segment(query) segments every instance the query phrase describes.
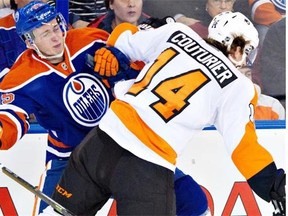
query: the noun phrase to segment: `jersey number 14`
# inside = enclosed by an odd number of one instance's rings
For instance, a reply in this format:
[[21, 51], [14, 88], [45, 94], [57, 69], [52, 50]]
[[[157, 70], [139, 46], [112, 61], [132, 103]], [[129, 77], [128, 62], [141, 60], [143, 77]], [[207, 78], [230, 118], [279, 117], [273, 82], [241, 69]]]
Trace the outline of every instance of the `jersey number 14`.
[[[175, 76], [166, 78], [166, 79], [160, 81], [151, 91], [156, 96], [160, 99], [149, 105], [166, 123], [183, 111], [189, 104], [188, 99], [211, 80], [199, 69], [182, 73], [180, 72], [175, 73]], [[153, 64], [146, 73], [144, 77], [139, 81], [134, 83], [127, 93], [128, 94], [136, 96], [148, 87], [152, 80], [155, 75], [162, 69], [174, 58], [179, 54], [174, 48], [169, 48], [160, 54]]]

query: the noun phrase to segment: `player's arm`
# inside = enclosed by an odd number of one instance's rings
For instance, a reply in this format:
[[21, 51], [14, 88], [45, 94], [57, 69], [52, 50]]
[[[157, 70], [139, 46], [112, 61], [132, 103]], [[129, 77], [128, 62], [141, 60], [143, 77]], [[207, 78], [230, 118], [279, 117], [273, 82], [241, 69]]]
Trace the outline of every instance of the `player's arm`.
[[[119, 71], [123, 70], [124, 66], [133, 63], [134, 69], [140, 70], [147, 62], [154, 60], [157, 55], [161, 53], [162, 47], [158, 49], [158, 47], [162, 44], [166, 43], [167, 37], [174, 30], [168, 27], [159, 29], [158, 27], [157, 31], [139, 31], [139, 28], [137, 26], [127, 23], [122, 23], [115, 28], [111, 34], [107, 42], [107, 46], [96, 51], [94, 59], [95, 61], [95, 71], [102, 76], [115, 76]], [[165, 21], [153, 18], [154, 19], [148, 19], [146, 23], [140, 25], [143, 26], [151, 25], [152, 27], [147, 29], [153, 29], [154, 27], [163, 25], [169, 21]], [[135, 62], [142, 62], [142, 64], [135, 64]], [[165, 19], [170, 20], [169, 18], [174, 19], [170, 17]], [[124, 60], [128, 58], [128, 61]]]
[[0, 149], [2, 150], [6, 150], [12, 147], [16, 142], [22, 138], [24, 134], [26, 134], [29, 128], [28, 115], [24, 110], [11, 102], [11, 100], [15, 100], [15, 95], [11, 93], [5, 93], [1, 95], [2, 100], [2, 104], [0, 106]]
[[10, 119], [9, 114], [7, 116], [6, 113], [0, 115], [0, 149], [2, 150], [6, 150], [12, 147], [16, 142], [22, 138], [25, 133], [27, 133], [29, 126], [28, 121], [24, 121], [24, 119], [24, 115], [19, 113], [17, 114], [19, 118], [19, 116], [23, 116], [18, 119], [17, 119], [13, 117]]
[[[132, 68], [138, 70], [143, 69], [139, 67], [133, 68], [133, 66], [135, 66], [128, 56], [129, 55], [126, 55], [113, 45], [114, 41], [119, 35], [123, 30], [121, 27], [120, 31], [115, 29], [113, 34], [111, 34], [107, 42], [107, 46], [96, 50], [94, 57], [95, 65], [94, 70], [97, 74], [103, 78], [107, 78], [116, 76], [119, 72], [123, 72], [129, 70], [132, 64]], [[129, 31], [131, 30], [134, 33], [138, 31], [137, 27], [133, 25], [129, 24], [127, 24]]]
[[[259, 197], [268, 202], [285, 202], [285, 173], [282, 169], [277, 170], [273, 157], [263, 146], [259, 144], [254, 122], [254, 109], [258, 99], [257, 94], [252, 84], [247, 82], [239, 82], [238, 85], [234, 88], [229, 89], [229, 94], [238, 94], [239, 101], [235, 102], [232, 97], [223, 97], [223, 105], [219, 107], [219, 113], [217, 119], [216, 127], [223, 136], [226, 147], [230, 153], [233, 162], [242, 175], [244, 176], [251, 188]], [[243, 87], [240, 92], [238, 86]], [[281, 211], [285, 211], [283, 207]]]
[[180, 24], [176, 24], [174, 19], [171, 17], [166, 17], [162, 19], [154, 18], [152, 17], [147, 19], [142, 23], [137, 26], [127, 23], [123, 23], [117, 26], [112, 32], [107, 42], [107, 46], [112, 46], [117, 48], [132, 60], [133, 62], [139, 60], [147, 62], [151, 59], [156, 59], [150, 57], [151, 55], [155, 56], [155, 51], [159, 50], [162, 51], [163, 45], [167, 43], [167, 38], [174, 32], [178, 30], [184, 30], [184, 28], [191, 30], [190, 28], [184, 25]]
[[286, 174], [284, 170], [282, 169], [278, 169], [278, 171], [274, 162], [273, 162], [267, 166], [250, 178], [247, 181], [249, 185], [256, 194], [263, 199], [268, 202], [272, 202], [273, 205], [276, 210], [274, 214], [275, 215], [286, 215], [286, 193], [285, 189], [286, 181]]
[[258, 142], [254, 124], [250, 122], [246, 124], [245, 133], [240, 142], [235, 149], [232, 154], [232, 159], [235, 164], [239, 170], [247, 180], [248, 184], [255, 193], [264, 200], [268, 202], [272, 202], [275, 208], [279, 210], [280, 214], [278, 215], [282, 215], [285, 211], [286, 194], [285, 189], [286, 175], [283, 169], [277, 169], [276, 165], [271, 154], [261, 145]]

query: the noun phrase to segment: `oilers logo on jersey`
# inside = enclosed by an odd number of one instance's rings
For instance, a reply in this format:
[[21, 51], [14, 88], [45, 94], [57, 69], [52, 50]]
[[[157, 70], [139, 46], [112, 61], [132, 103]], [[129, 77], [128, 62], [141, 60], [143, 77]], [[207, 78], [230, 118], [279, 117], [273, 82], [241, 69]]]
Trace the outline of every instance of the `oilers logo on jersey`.
[[81, 73], [71, 77], [64, 87], [63, 92], [63, 100], [66, 107], [75, 121], [81, 125], [88, 127], [93, 127], [97, 125], [102, 117], [104, 115], [110, 104], [108, 92], [104, 86], [97, 78], [90, 74]]

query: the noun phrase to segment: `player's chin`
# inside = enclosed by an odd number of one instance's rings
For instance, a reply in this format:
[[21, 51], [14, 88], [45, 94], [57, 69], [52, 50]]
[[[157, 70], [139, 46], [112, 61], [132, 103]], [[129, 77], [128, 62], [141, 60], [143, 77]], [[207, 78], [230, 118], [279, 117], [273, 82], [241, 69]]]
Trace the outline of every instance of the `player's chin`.
[[50, 55], [52, 56], [59, 55], [62, 53], [63, 53], [64, 49], [63, 47], [57, 47], [59, 48], [54, 48], [51, 53]]

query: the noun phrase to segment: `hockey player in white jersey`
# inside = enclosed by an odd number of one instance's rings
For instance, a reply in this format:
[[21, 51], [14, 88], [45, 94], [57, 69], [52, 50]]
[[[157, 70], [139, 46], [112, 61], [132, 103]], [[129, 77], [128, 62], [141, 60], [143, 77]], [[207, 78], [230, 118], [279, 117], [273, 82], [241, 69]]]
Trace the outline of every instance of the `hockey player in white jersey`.
[[[114, 99], [111, 86], [118, 79], [124, 79], [130, 77], [116, 76], [109, 80], [109, 84], [97, 76], [90, 64], [90, 57], [93, 57], [96, 50], [104, 46], [109, 34], [103, 30], [92, 28], [72, 29], [66, 32], [67, 26], [64, 18], [52, 5], [39, 1], [31, 1], [15, 12], [16, 31], [28, 48], [17, 60], [9, 72], [0, 83], [1, 102], [0, 107], [0, 150], [8, 150], [25, 136], [29, 128], [28, 114], [34, 113], [40, 126], [48, 130], [48, 143], [46, 149], [46, 169], [38, 188], [47, 196], [51, 195], [70, 156], [71, 151], [75, 148], [90, 130], [97, 125], [109, 106], [110, 102]], [[200, 186], [189, 176], [177, 169], [175, 173], [175, 190], [177, 201], [177, 213], [187, 216], [186, 212], [205, 212], [208, 206], [206, 197]], [[39, 208], [39, 213], [48, 205], [41, 201]], [[129, 76], [133, 75], [133, 71], [129, 69]], [[185, 188], [185, 193], [181, 192]]]
[[[285, 215], [285, 174], [283, 169], [277, 169], [271, 154], [258, 143], [253, 116], [257, 98], [257, 94], [251, 81], [239, 72], [236, 67], [241, 67], [250, 51], [258, 47], [258, 34], [252, 23], [242, 13], [225, 12], [215, 17], [209, 27], [209, 37], [205, 41], [187, 26], [178, 23], [168, 24], [155, 30], [138, 31], [136, 27], [128, 24], [119, 25], [112, 33], [108, 40], [107, 44], [118, 49], [133, 61], [140, 60], [146, 64], [136, 79], [117, 83], [114, 90], [117, 99], [111, 103], [110, 108], [101, 120], [99, 126], [92, 130], [72, 154], [68, 165], [53, 195], [55, 200], [78, 215], [88, 215], [100, 209], [103, 204], [112, 195], [117, 202], [118, 215], [175, 215], [175, 198], [173, 186], [173, 176], [177, 157], [197, 132], [213, 124], [223, 137], [224, 144], [234, 163], [255, 193], [268, 202], [279, 204], [281, 212]], [[100, 68], [112, 67], [103, 63], [103, 52], [106, 56], [113, 55], [114, 50], [107, 47], [99, 53]]]

